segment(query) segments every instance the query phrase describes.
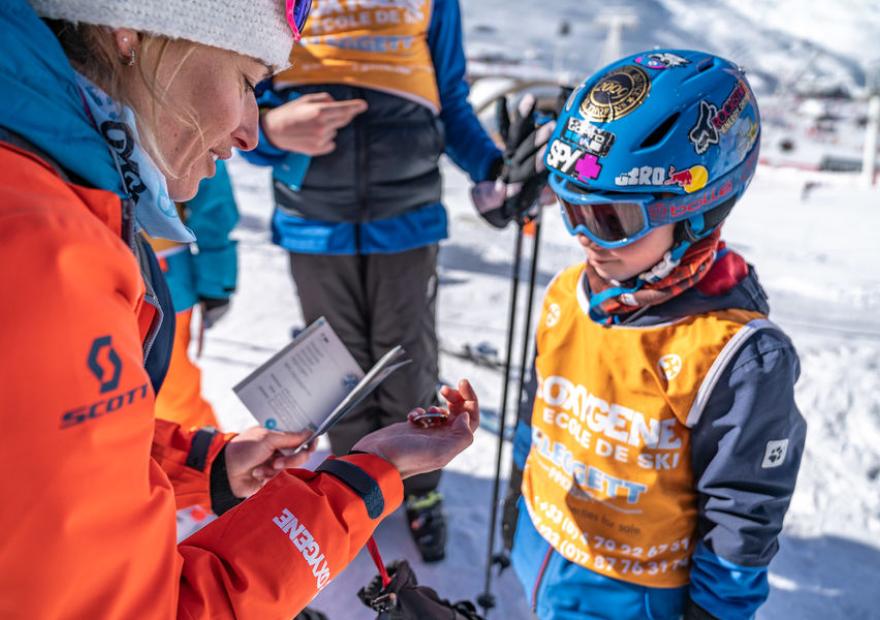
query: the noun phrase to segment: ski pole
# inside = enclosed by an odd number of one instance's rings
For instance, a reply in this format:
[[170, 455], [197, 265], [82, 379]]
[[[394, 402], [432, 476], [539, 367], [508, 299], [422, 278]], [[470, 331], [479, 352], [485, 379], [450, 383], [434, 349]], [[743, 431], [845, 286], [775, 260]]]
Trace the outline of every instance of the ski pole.
[[[534, 296], [536, 285], [542, 216], [543, 211], [539, 210], [533, 221], [535, 225], [534, 232], [527, 297], [525, 321], [523, 325], [522, 344], [519, 368], [520, 373], [516, 395], [516, 401], [517, 420], [520, 405], [521, 406], [524, 392], [528, 366], [528, 353], [531, 345], [530, 334]], [[492, 564], [498, 564], [502, 570], [510, 565], [510, 559], [506, 552], [502, 551], [498, 556], [492, 558]]]
[[484, 592], [477, 597], [477, 602], [484, 609], [484, 614], [488, 614], [488, 610], [495, 606], [495, 596], [491, 593], [492, 567], [492, 560], [494, 553], [494, 538], [497, 515], [500, 475], [505, 428], [508, 391], [510, 376], [517, 301], [519, 285], [522, 247], [524, 234], [524, 223], [522, 218], [517, 218], [517, 232], [515, 244], [508, 321], [504, 374], [501, 403], [499, 413], [498, 438], [490, 517], [488, 531], [488, 544], [484, 585]]

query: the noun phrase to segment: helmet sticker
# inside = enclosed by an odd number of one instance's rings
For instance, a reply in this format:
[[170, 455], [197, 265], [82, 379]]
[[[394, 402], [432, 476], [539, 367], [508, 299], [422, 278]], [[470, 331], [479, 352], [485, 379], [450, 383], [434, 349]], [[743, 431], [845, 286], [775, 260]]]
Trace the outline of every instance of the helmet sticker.
[[740, 158], [744, 158], [756, 141], [758, 133], [758, 125], [750, 119], [745, 118], [737, 125], [741, 126], [737, 129], [736, 146], [737, 153]]
[[616, 186], [664, 186], [677, 185], [683, 188], [686, 193], [692, 193], [705, 187], [708, 181], [708, 170], [700, 164], [677, 171], [674, 166], [669, 166], [668, 170], [664, 167], [647, 166], [635, 167], [626, 173], [616, 176], [615, 181]]
[[704, 154], [710, 145], [719, 144], [719, 133], [726, 133], [734, 124], [749, 102], [747, 87], [743, 82], [739, 81], [719, 109], [714, 105], [704, 100], [700, 102], [700, 111], [698, 121], [688, 134], [698, 156]]
[[698, 120], [696, 124], [689, 133], [689, 139], [693, 145], [696, 153], [700, 155], [704, 154], [708, 149], [710, 145], [718, 144], [719, 140], [719, 134], [717, 129], [712, 120], [717, 115], [717, 107], [708, 102], [703, 99], [700, 103], [700, 111]]
[[636, 57], [635, 62], [651, 69], [660, 70], [670, 68], [681, 67], [690, 64], [690, 60], [684, 58], [675, 54], [667, 52], [658, 52], [656, 53], [651, 53]]
[[606, 156], [614, 140], [614, 134], [597, 127], [587, 121], [575, 118], [569, 118], [565, 133], [565, 137], [597, 156]]
[[606, 74], [589, 92], [582, 102], [580, 109], [583, 116], [590, 120], [605, 122], [616, 120], [628, 114], [642, 103], [646, 98], [650, 90], [650, 81], [646, 72], [640, 66], [626, 65]]
[[558, 138], [551, 143], [546, 156], [546, 162], [549, 167], [554, 168], [565, 174], [570, 175], [572, 171], [577, 172], [578, 180], [585, 181], [597, 179], [602, 169], [595, 155], [588, 153], [574, 145]]
[[725, 133], [731, 128], [748, 102], [746, 86], [740, 81], [727, 98], [712, 121], [716, 128]]

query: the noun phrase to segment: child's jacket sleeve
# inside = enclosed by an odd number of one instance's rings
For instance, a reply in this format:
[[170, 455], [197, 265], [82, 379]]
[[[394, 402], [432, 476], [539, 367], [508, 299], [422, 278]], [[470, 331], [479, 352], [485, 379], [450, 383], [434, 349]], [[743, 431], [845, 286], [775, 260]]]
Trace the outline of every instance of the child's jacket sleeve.
[[692, 560], [690, 594], [692, 601], [717, 618], [751, 618], [768, 596], [767, 566], [778, 549], [778, 538], [794, 489], [804, 447], [806, 424], [794, 401], [794, 386], [799, 374], [798, 357], [789, 339], [776, 328], [757, 332], [743, 347], [722, 373], [701, 417], [693, 427], [691, 439], [693, 472], [698, 494], [697, 544]]

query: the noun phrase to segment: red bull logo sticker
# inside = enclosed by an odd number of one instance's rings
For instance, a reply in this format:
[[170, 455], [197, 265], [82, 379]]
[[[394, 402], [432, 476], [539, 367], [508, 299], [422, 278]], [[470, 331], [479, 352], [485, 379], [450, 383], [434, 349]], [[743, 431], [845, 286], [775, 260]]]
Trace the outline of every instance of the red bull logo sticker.
[[675, 166], [663, 167], [648, 166], [634, 167], [629, 172], [616, 176], [615, 185], [628, 187], [635, 186], [664, 186], [677, 185], [683, 188], [687, 194], [704, 188], [708, 182], [708, 170], [700, 164], [680, 170], [676, 170]]

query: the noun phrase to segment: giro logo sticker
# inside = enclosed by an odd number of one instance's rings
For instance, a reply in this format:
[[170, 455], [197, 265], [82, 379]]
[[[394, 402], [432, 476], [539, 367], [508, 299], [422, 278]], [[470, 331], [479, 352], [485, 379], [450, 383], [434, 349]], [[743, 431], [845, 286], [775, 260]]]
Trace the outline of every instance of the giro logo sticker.
[[587, 119], [602, 122], [606, 122], [618, 119], [628, 114], [642, 103], [648, 95], [650, 90], [650, 81], [646, 72], [639, 66], [627, 65], [605, 75], [591, 90], [581, 105], [580, 111]]
[[661, 357], [658, 361], [658, 366], [665, 377], [667, 381], [671, 381], [679, 375], [682, 369], [682, 360], [680, 356], [676, 354], [669, 354]]
[[696, 153], [700, 155], [704, 154], [708, 149], [710, 145], [718, 144], [719, 140], [719, 133], [713, 121], [717, 113], [717, 108], [713, 105], [704, 100], [700, 102], [700, 109], [698, 121], [689, 133], [689, 139], [693, 145]]
[[[88, 356], [87, 365], [100, 384], [100, 393], [105, 393], [118, 388], [122, 365], [119, 357], [112, 345], [111, 336], [105, 336], [94, 339]], [[106, 349], [106, 356], [100, 355]]]
[[672, 166], [668, 168], [648, 166], [634, 167], [629, 172], [619, 175], [615, 179], [615, 184], [619, 186], [648, 186], [677, 185], [683, 188], [688, 194], [705, 187], [708, 181], [708, 171], [703, 165], [696, 165], [689, 168], [678, 171]]
[[569, 118], [565, 137], [597, 156], [605, 156], [609, 151], [614, 140], [614, 134], [599, 128], [587, 121], [574, 118]]
[[619, 186], [637, 186], [642, 185], [646, 186], [655, 185], [661, 185], [665, 184], [666, 178], [666, 170], [662, 167], [642, 166], [633, 168], [627, 173], [619, 175], [615, 178], [615, 184]]
[[653, 53], [637, 57], [634, 62], [652, 69], [659, 70], [684, 66], [691, 64], [689, 60], [675, 54], [663, 52], [661, 53]]
[[784, 463], [789, 442], [788, 438], [782, 440], [774, 440], [768, 441], [765, 448], [765, 452], [761, 467], [764, 469], [775, 468], [780, 466]]

